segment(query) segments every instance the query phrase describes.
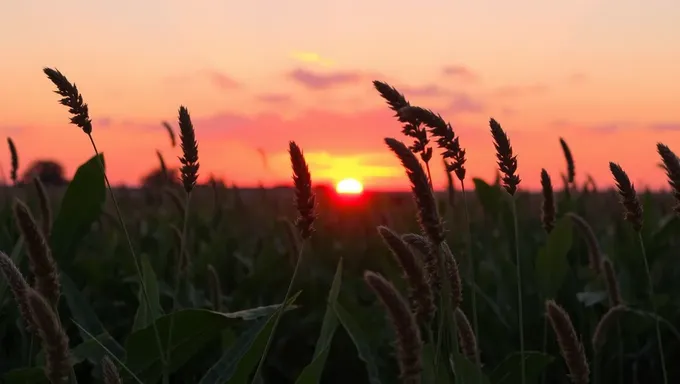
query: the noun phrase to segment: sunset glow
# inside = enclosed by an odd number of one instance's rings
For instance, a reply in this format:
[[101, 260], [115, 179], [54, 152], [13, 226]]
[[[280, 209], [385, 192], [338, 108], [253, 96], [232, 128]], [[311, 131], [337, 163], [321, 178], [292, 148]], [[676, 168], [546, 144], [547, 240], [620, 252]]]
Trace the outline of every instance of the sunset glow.
[[[106, 160], [107, 174], [112, 184], [138, 185], [143, 176], [160, 167], [156, 151], [160, 151], [172, 169], [179, 166], [180, 147], [172, 147], [161, 121], [168, 121], [177, 132], [177, 110], [181, 104], [189, 109], [196, 131], [201, 167], [198, 183], [205, 183], [210, 175], [244, 187], [269, 186], [291, 183], [286, 144], [294, 139], [303, 149], [316, 183], [336, 183], [338, 174], [351, 174], [372, 190], [408, 190], [409, 186], [398, 159], [383, 144], [388, 136], [412, 145], [393, 113], [372, 86], [372, 80], [383, 80], [400, 91], [411, 103], [434, 111], [450, 122], [467, 154], [467, 176], [492, 181], [497, 168], [488, 122], [492, 116], [506, 129], [517, 155], [523, 190], [539, 190], [541, 168], [556, 176], [565, 171], [559, 140], [562, 136], [573, 152], [579, 183], [591, 177], [602, 187], [613, 186], [607, 162], [620, 161], [637, 187], [666, 188], [663, 171], [657, 168], [656, 142], [680, 143], [679, 75], [680, 47], [677, 43], [680, 2], [590, 1], [551, 2], [451, 1], [425, 0], [416, 7], [402, 0], [323, 2], [308, 0], [285, 2], [258, 0], [244, 2], [163, 0], [102, 2], [50, 2], [29, 0], [8, 2], [0, 13], [0, 36], [0, 50], [12, 59], [0, 60], [2, 117], [0, 137], [12, 137], [21, 156], [20, 174], [35, 160], [48, 158], [61, 162], [68, 177], [92, 155], [92, 148], [73, 125], [41, 68], [55, 67], [75, 83], [89, 107], [95, 139]], [[435, 140], [430, 141], [435, 153], [429, 165], [435, 189], [446, 185], [446, 177]], [[396, 40], [394, 26], [411, 24], [413, 20], [429, 20]], [[0, 171], [9, 172], [8, 157], [2, 152]], [[76, 45], [66, 37], [78, 36]]]
[[347, 178], [342, 180], [337, 183], [336, 188], [337, 193], [342, 194], [359, 194], [363, 192], [363, 185], [358, 180], [351, 178]]

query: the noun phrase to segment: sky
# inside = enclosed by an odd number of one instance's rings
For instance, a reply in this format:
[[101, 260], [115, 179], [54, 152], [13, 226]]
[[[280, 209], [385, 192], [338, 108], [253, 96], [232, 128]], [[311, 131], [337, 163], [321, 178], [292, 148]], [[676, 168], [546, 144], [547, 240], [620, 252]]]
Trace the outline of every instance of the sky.
[[[303, 0], [195, 1], [156, 0], [103, 2], [22, 0], [2, 3], [0, 15], [0, 135], [13, 138], [20, 156], [20, 172], [36, 159], [54, 159], [63, 164], [69, 177], [93, 153], [87, 136], [69, 121], [67, 109], [59, 104], [54, 88], [42, 72], [43, 67], [57, 68], [77, 85], [91, 111], [94, 140], [106, 158], [108, 175], [113, 183], [133, 185], [158, 165], [157, 149], [169, 165], [178, 166], [179, 147], [173, 148], [161, 123], [168, 120], [176, 130], [178, 106], [186, 105], [194, 123], [199, 149], [201, 182], [211, 175], [242, 186], [291, 183], [288, 142], [293, 139], [304, 151], [314, 182], [327, 183], [353, 176], [372, 189], [406, 189], [409, 183], [395, 156], [384, 145], [385, 136], [411, 142], [401, 134], [401, 127], [373, 87], [372, 80], [385, 81], [400, 90], [412, 104], [438, 111], [453, 127], [468, 155], [468, 175], [491, 181], [496, 175], [494, 148], [487, 123], [492, 116], [505, 128], [517, 156], [522, 189], [538, 189], [541, 168], [545, 168], [558, 186], [565, 166], [558, 138], [566, 139], [575, 157], [577, 182], [592, 176], [600, 186], [612, 185], [607, 162], [617, 161], [639, 187], [661, 188], [666, 182], [655, 147], [660, 140], [680, 154], [680, 2], [673, 0], [578, 0], [559, 2], [517, 1], [393, 0]], [[435, 186], [444, 186], [446, 180], [439, 156], [431, 163]], [[9, 153], [0, 157], [4, 176], [9, 172]]]

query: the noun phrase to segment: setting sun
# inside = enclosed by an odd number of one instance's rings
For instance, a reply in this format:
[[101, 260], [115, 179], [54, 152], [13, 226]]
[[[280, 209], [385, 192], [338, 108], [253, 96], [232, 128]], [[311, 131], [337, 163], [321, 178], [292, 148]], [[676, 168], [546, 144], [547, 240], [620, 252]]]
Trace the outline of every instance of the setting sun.
[[353, 178], [347, 178], [342, 180], [337, 183], [336, 188], [337, 193], [342, 194], [359, 194], [363, 191], [363, 187], [362, 183], [357, 180]]

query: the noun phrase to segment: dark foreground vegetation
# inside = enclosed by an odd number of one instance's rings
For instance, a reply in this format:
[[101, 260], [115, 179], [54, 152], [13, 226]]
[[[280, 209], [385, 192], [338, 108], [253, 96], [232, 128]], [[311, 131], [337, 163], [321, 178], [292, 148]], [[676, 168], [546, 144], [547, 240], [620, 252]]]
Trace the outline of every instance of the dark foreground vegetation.
[[[301, 149], [293, 142], [289, 143], [294, 188], [242, 190], [216, 182], [198, 186], [199, 150], [187, 108], [179, 108], [181, 163], [177, 178], [161, 161], [160, 174], [143, 189], [111, 189], [105, 177], [105, 155], [97, 154], [80, 167], [66, 186], [43, 185], [38, 178], [16, 182], [20, 150], [10, 141], [14, 185], [0, 189], [0, 338], [0, 374], [6, 383], [68, 382], [217, 383], [565, 383], [673, 383], [680, 379], [680, 330], [680, 266], [678, 259], [680, 223], [675, 205], [680, 194], [680, 162], [663, 143], [657, 149], [675, 195], [636, 191], [621, 166], [609, 164], [618, 189], [600, 191], [592, 181], [579, 183], [570, 149], [561, 141], [567, 164], [558, 187], [544, 170], [541, 195], [522, 191], [520, 165], [503, 128], [491, 118], [489, 145], [496, 144], [500, 178], [490, 184], [465, 174], [465, 151], [453, 128], [434, 112], [410, 105], [395, 89], [378, 81], [374, 85], [396, 114], [395, 138], [399, 129], [415, 143], [388, 138], [384, 142], [404, 166], [413, 193], [368, 193], [351, 199], [314, 186]], [[72, 117], [97, 153], [88, 108], [75, 87], [58, 71], [45, 69]], [[441, 150], [450, 180], [448, 191], [433, 193], [429, 172], [434, 146]], [[84, 138], [73, 130], [73, 140]]]

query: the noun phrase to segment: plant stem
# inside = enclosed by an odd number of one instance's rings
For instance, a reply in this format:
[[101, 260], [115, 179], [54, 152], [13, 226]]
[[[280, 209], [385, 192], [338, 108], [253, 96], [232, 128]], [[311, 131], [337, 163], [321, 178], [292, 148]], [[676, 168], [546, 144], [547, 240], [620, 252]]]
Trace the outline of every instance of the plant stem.
[[[547, 316], [544, 316], [543, 328], [542, 343], [542, 351], [545, 355], [547, 351], [547, 346], [548, 324], [548, 320]], [[544, 371], [541, 374], [541, 383], [545, 383], [546, 377], [546, 370], [542, 370]]]
[[430, 188], [434, 194], [434, 192], [432, 180], [430, 168], [429, 163], [429, 161], [425, 161], [424, 163], [425, 163], [428, 179], [430, 187]]
[[642, 255], [648, 282], [648, 293], [654, 315], [655, 315], [655, 329], [659, 356], [661, 365], [664, 384], [668, 384], [667, 371], [663, 351], [663, 347], [658, 316], [656, 304], [654, 300], [654, 292], [652, 279], [644, 241], [640, 231], [638, 231], [638, 239]]
[[[467, 250], [470, 281], [472, 286], [471, 299], [473, 322], [473, 332], [479, 341], [478, 324], [478, 318], [476, 294], [476, 285], [475, 264], [472, 255], [472, 242], [471, 225], [468, 205], [466, 195], [465, 183], [461, 179], [461, 188], [463, 197], [466, 228], [467, 242]], [[476, 349], [475, 357], [477, 368], [481, 370], [480, 348]]]
[[[174, 313], [177, 309], [179, 291], [181, 283], [181, 273], [182, 263], [185, 262], [187, 267], [186, 274], [187, 279], [189, 279], [188, 269], [189, 271], [188, 260], [185, 260], [187, 225], [189, 215], [191, 196], [191, 192], [187, 192], [185, 196], [185, 208], [183, 218], [183, 225], [180, 243], [179, 255], [177, 261], [177, 270], [175, 286], [173, 294], [173, 305], [171, 313]], [[165, 360], [169, 363], [171, 361], [172, 345], [172, 337], [174, 326], [174, 316], [171, 315], [166, 350], [167, 355]], [[163, 378], [164, 382], [169, 382], [169, 364], [166, 364], [164, 371], [164, 376]]]
[[[97, 160], [105, 179], [106, 184], [115, 207], [117, 215], [127, 241], [130, 252], [133, 258], [133, 262], [135, 266], [136, 272], [140, 282], [147, 308], [150, 312], [151, 307], [145, 282], [140, 266], [139, 260], [134, 250], [130, 236], [126, 226], [118, 203], [112, 188], [98, 150], [91, 134], [88, 134], [89, 139], [94, 150]], [[163, 349], [157, 325], [153, 322], [152, 324], [154, 331], [157, 344], [159, 351], [162, 364], [165, 366], [166, 362], [163, 356]]]
[[619, 364], [618, 371], [619, 379], [619, 383], [623, 382], [624, 372], [624, 342], [622, 337], [622, 333], [620, 321], [617, 320], [617, 334], [618, 338], [619, 356], [618, 360]]
[[520, 339], [521, 372], [521, 383], [526, 384], [526, 365], [524, 351], [524, 333], [523, 310], [522, 278], [521, 271], [521, 260], [519, 250], [519, 236], [518, 229], [517, 206], [516, 199], [512, 195], [512, 212], [513, 218], [514, 236], [516, 260], [517, 290], [518, 298], [518, 315]]
[[301, 264], [304, 252], [306, 241], [302, 241], [295, 267], [285, 295], [281, 305], [274, 314], [275, 318], [273, 326], [256, 370], [251, 383], [255, 383], [262, 369], [269, 350], [273, 341], [278, 324], [286, 308], [286, 304], [289, 298]]

